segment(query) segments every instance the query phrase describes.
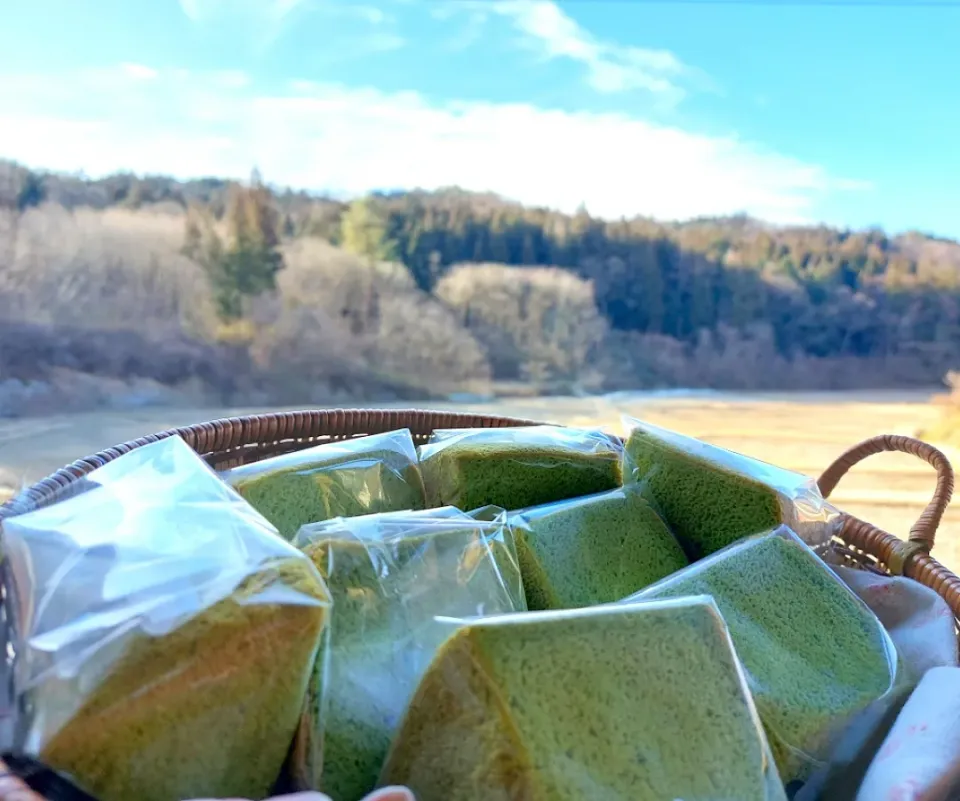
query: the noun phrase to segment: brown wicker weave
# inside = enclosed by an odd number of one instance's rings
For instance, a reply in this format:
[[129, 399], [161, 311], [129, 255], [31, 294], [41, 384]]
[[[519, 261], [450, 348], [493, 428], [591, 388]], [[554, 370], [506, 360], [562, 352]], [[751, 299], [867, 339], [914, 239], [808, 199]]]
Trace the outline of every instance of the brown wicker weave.
[[[63, 488], [97, 468], [138, 447], [171, 436], [180, 436], [217, 470], [326, 442], [409, 428], [416, 442], [424, 442], [435, 429], [477, 427], [489, 428], [540, 424], [534, 421], [505, 417], [416, 410], [316, 410], [229, 418], [166, 431], [122, 444], [65, 466], [0, 507], [0, 520], [49, 504]], [[844, 513], [842, 527], [832, 546], [848, 565], [873, 571], [906, 576], [934, 589], [947, 601], [955, 616], [960, 619], [960, 579], [930, 555], [938, 526], [953, 493], [953, 469], [944, 454], [930, 445], [905, 436], [886, 435], [867, 440], [844, 453], [823, 473], [817, 484], [827, 498], [842, 478], [855, 464], [872, 455], [884, 452], [905, 452], [927, 461], [938, 474], [933, 498], [904, 541], [871, 524]], [[45, 801], [8, 773], [0, 760], [0, 801]]]

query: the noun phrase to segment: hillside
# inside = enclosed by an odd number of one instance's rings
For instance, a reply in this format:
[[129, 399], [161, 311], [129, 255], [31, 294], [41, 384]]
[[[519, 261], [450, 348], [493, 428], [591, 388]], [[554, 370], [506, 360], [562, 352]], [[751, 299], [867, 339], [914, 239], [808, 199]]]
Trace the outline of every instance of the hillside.
[[183, 250], [189, 209], [200, 209], [218, 226], [225, 226], [236, 183], [215, 178], [183, 182], [164, 177], [111, 176], [103, 179], [31, 172], [10, 162], [0, 162], [0, 374], [5, 382], [50, 382], [55, 371], [182, 387], [209, 398], [318, 403], [332, 397], [410, 397], [511, 386], [541, 392], [680, 386], [746, 389], [932, 387], [960, 361], [960, 243], [923, 234], [775, 227], [743, 216], [666, 224], [645, 218], [611, 221], [523, 206], [495, 196], [452, 190], [382, 193], [350, 205], [288, 189], [269, 189], [280, 271], [246, 308], [243, 338], [228, 337], [214, 319], [209, 273]]

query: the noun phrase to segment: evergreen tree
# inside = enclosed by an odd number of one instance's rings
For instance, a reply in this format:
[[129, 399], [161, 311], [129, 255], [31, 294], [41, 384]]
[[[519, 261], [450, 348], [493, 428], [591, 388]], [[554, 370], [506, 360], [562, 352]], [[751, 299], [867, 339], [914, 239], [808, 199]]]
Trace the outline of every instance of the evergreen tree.
[[258, 173], [254, 170], [249, 186], [235, 186], [229, 194], [224, 221], [227, 235], [221, 236], [209, 211], [193, 207], [188, 214], [185, 235], [184, 253], [203, 267], [210, 282], [218, 317], [224, 322], [236, 321], [244, 316], [246, 300], [275, 289], [277, 273], [284, 267], [280, 248], [280, 217], [270, 192], [262, 183]]
[[341, 219], [341, 242], [345, 249], [359, 256], [374, 261], [386, 261], [395, 259], [397, 255], [396, 243], [388, 236], [389, 222], [386, 214], [373, 198], [365, 197], [351, 202]]
[[46, 199], [46, 190], [42, 178], [32, 171], [27, 171], [22, 182], [17, 196], [16, 205], [17, 209], [21, 212], [31, 207], [39, 206]]

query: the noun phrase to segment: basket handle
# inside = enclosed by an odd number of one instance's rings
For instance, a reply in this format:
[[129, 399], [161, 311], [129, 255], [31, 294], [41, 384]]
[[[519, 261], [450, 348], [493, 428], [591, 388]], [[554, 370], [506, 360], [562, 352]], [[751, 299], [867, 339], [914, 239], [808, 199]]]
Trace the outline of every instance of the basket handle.
[[827, 498], [844, 475], [855, 465], [870, 456], [884, 452], [902, 452], [921, 458], [936, 470], [937, 482], [932, 499], [910, 531], [908, 542], [927, 553], [932, 549], [939, 524], [952, 496], [954, 485], [954, 472], [949, 460], [940, 450], [915, 438], [899, 435], [881, 435], [867, 440], [847, 450], [824, 471], [817, 483], [823, 497]]

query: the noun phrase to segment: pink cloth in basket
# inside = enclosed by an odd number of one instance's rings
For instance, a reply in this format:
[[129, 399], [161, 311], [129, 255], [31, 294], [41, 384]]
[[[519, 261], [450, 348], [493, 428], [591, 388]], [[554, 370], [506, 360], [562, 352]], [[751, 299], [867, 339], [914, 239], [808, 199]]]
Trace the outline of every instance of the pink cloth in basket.
[[933, 667], [958, 667], [957, 639], [954, 616], [946, 601], [933, 590], [911, 579], [900, 577], [881, 576], [865, 571], [846, 567], [831, 565], [832, 569], [870, 608], [889, 632], [908, 669], [917, 680]]
[[955, 801], [960, 798], [960, 667], [936, 667], [927, 672], [902, 709], [893, 726], [870, 765], [857, 794], [856, 801]]

